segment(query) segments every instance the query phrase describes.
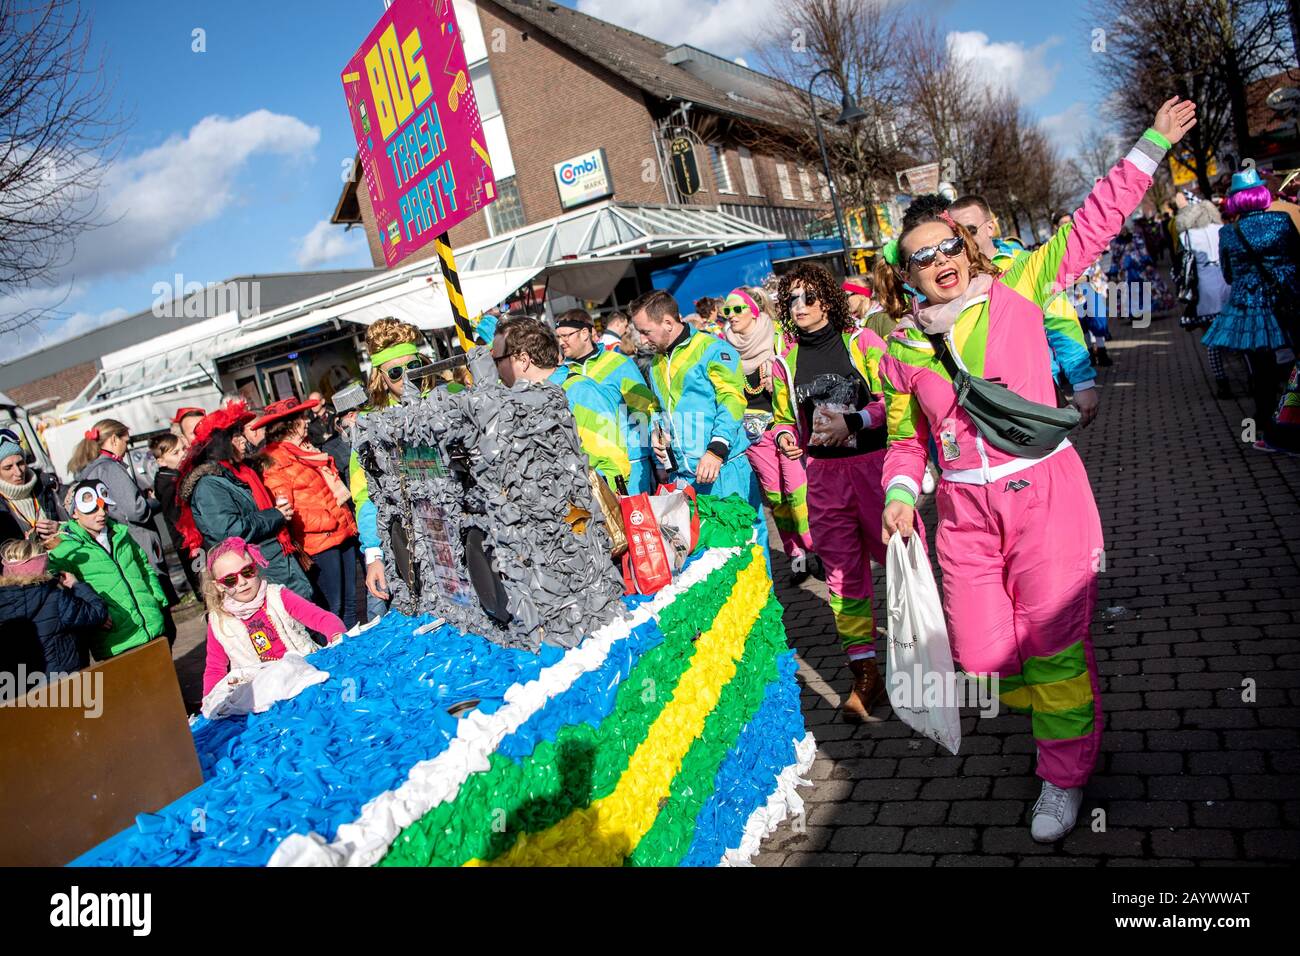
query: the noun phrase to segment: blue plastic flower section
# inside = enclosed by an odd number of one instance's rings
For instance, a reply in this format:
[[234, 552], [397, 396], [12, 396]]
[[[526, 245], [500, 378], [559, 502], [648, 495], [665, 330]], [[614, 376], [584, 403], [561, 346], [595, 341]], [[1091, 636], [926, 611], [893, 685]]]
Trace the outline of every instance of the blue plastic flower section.
[[550, 699], [513, 734], [502, 740], [497, 749], [500, 754], [522, 761], [532, 754], [539, 742], [556, 740], [561, 727], [585, 723], [596, 726], [614, 710], [619, 687], [643, 655], [665, 639], [656, 621], [652, 619], [631, 630], [627, 637], [614, 643], [601, 666], [579, 677], [568, 690]]
[[78, 858], [72, 865], [263, 865], [288, 833], [313, 831], [331, 840], [340, 824], [354, 822], [366, 801], [405, 782], [412, 765], [442, 753], [455, 733], [458, 720], [446, 712], [453, 704], [474, 698], [483, 712], [495, 712], [509, 686], [534, 679], [539, 671], [562, 658], [562, 649], [546, 647], [538, 654], [505, 648], [474, 635], [463, 635], [448, 625], [418, 636], [414, 631], [431, 619], [390, 614], [367, 632], [312, 655], [313, 666], [330, 673], [329, 679], [262, 713], [227, 720], [195, 722], [194, 735], [205, 784], [154, 814], [142, 814], [135, 825]]
[[763, 701], [719, 767], [714, 791], [697, 815], [694, 839], [680, 866], [716, 866], [726, 850], [739, 846], [748, 819], [772, 794], [777, 776], [796, 760], [795, 743], [806, 734], [796, 676], [797, 665], [794, 651], [780, 654], [777, 661], [778, 677], [766, 687]]

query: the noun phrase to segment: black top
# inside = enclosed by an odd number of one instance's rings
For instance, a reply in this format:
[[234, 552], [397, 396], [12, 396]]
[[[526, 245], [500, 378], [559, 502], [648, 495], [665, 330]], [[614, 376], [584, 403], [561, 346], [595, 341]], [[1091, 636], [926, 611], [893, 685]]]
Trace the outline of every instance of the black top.
[[823, 328], [811, 333], [798, 331], [798, 347], [794, 387], [801, 433], [805, 440], [805, 448], [809, 457], [823, 459], [844, 458], [875, 451], [885, 447], [885, 428], [867, 429], [862, 427], [859, 416], [845, 416], [850, 432], [856, 433], [856, 446], [832, 447], [806, 444], [811, 432], [814, 406], [825, 401], [826, 387], [837, 385], [852, 392], [854, 397], [850, 403], [859, 410], [871, 402], [871, 395], [851, 359], [840, 334], [829, 321]]
[[753, 412], [764, 411], [769, 413], [773, 411], [771, 394], [762, 385], [761, 367], [753, 372], [746, 375], [746, 404], [747, 410]]
[[162, 515], [171, 539], [177, 545], [181, 540], [177, 525], [180, 515], [180, 507], [177, 498], [177, 483], [180, 475], [177, 470], [165, 467], [159, 467], [154, 480], [154, 493], [161, 506]]

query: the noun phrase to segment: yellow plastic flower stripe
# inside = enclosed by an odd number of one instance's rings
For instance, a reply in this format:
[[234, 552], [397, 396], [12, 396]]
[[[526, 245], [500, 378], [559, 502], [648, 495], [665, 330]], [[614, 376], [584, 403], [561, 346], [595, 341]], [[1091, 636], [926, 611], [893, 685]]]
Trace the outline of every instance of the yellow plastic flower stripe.
[[471, 775], [453, 799], [434, 808], [400, 834], [380, 865], [460, 865], [477, 856], [489, 860], [508, 850], [519, 834], [546, 830], [578, 808], [612, 792], [627, 766], [629, 756], [646, 735], [691, 663], [700, 622], [712, 621], [733, 596], [738, 575], [756, 559], [748, 549], [737, 554], [662, 610], [659, 616], [660, 642], [645, 652], [619, 686], [612, 710], [595, 726], [582, 720], [560, 728], [554, 741], [542, 740], [525, 760], [514, 760], [500, 752], [491, 754], [489, 770]]
[[701, 808], [713, 794], [719, 770], [726, 756], [735, 748], [743, 730], [751, 721], [764, 701], [769, 685], [778, 678], [777, 655], [786, 649], [781, 606], [774, 596], [769, 596], [768, 602], [749, 637], [734, 678], [725, 685], [717, 705], [707, 718], [702, 732], [682, 761], [681, 770], [671, 784], [671, 794], [663, 804], [650, 830], [637, 845], [627, 862], [637, 866], [677, 866], [690, 849], [697, 830], [697, 818]]
[[620, 866], [653, 824], [663, 800], [670, 796], [670, 786], [693, 742], [698, 738], [725, 685], [735, 676], [737, 662], [743, 655], [746, 642], [770, 594], [770, 579], [758, 548], [754, 548], [755, 560], [737, 577], [732, 599], [720, 612], [707, 632], [698, 639], [692, 667], [684, 674], [674, 694], [655, 721], [645, 741], [633, 753], [616, 789], [609, 795], [575, 811], [556, 825], [539, 833], [522, 835], [509, 852], [492, 861], [472, 860], [468, 865], [553, 865]]

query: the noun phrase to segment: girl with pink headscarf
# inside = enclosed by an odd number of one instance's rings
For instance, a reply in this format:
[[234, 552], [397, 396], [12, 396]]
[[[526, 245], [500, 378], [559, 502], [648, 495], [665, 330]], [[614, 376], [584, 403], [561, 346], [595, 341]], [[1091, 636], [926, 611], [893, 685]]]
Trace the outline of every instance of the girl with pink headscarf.
[[260, 572], [268, 564], [257, 547], [236, 536], [224, 540], [208, 555], [202, 590], [209, 611], [203, 691], [204, 697], [232, 671], [249, 671], [292, 652], [306, 657], [319, 648], [310, 632], [326, 636], [331, 644], [345, 631], [341, 618], [313, 604], [282, 585], [269, 583]]

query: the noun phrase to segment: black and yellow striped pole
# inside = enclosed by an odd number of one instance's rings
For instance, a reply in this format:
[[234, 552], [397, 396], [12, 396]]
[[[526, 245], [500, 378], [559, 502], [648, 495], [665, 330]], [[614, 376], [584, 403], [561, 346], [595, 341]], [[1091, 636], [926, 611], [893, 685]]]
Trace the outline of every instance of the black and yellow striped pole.
[[474, 346], [474, 329], [470, 322], [448, 233], [444, 232], [435, 238], [435, 246], [445, 284], [459, 343], [463, 351], [468, 354]]

